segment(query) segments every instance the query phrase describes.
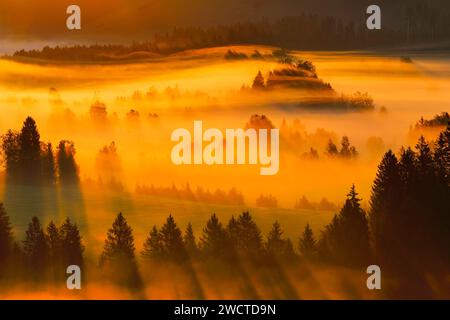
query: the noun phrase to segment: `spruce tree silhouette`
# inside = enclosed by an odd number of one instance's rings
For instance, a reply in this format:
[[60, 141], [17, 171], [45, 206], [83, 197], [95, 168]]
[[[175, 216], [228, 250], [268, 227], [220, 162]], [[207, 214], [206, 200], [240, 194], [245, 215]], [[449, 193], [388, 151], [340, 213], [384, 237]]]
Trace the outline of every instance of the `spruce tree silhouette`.
[[23, 242], [23, 248], [26, 264], [28, 268], [29, 273], [33, 278], [35, 280], [44, 280], [46, 275], [45, 272], [48, 265], [49, 255], [49, 250], [45, 235], [43, 229], [39, 220], [37, 217], [33, 217], [31, 222], [30, 222], [26, 231], [26, 236]]
[[42, 166], [43, 180], [46, 184], [53, 185], [56, 181], [56, 175], [55, 158], [52, 145], [51, 143], [48, 143], [44, 145], [42, 152]]
[[183, 239], [184, 245], [190, 257], [196, 257], [198, 253], [198, 248], [195, 236], [193, 231], [192, 224], [189, 222], [185, 231], [185, 233]]
[[292, 259], [295, 255], [291, 240], [283, 238], [283, 232], [279, 223], [275, 221], [272, 226], [272, 228], [267, 237], [267, 240], [265, 244], [265, 248], [270, 257], [274, 257], [280, 259]]
[[261, 256], [263, 247], [262, 240], [261, 232], [248, 211], [242, 213], [238, 218], [238, 228], [237, 237], [234, 241], [236, 244], [236, 248], [238, 252], [248, 257], [256, 257]]
[[202, 252], [206, 257], [215, 259], [222, 258], [226, 258], [230, 254], [228, 237], [226, 232], [221, 222], [217, 218], [216, 214], [213, 214], [207, 222], [202, 235], [200, 239], [200, 247]]
[[299, 240], [299, 251], [304, 258], [312, 260], [313, 259], [317, 257], [317, 246], [312, 229], [310, 227], [309, 222], [305, 227], [302, 235]]
[[122, 213], [119, 213], [108, 232], [103, 251], [100, 258], [100, 265], [109, 275], [109, 277], [119, 285], [126, 287], [133, 290], [140, 290], [142, 287], [142, 282], [135, 259], [135, 250], [133, 232], [132, 228], [128, 224]]
[[371, 198], [369, 203], [370, 207], [369, 211], [370, 227], [373, 239], [375, 258], [388, 268], [393, 267], [398, 258], [398, 247], [400, 243], [397, 239], [399, 236], [398, 223], [401, 219], [399, 210], [400, 210], [399, 192], [401, 194], [401, 185], [399, 171], [399, 164], [397, 159], [393, 152], [390, 150], [385, 153], [379, 166], [372, 188]]
[[255, 78], [254, 79], [252, 86], [252, 89], [261, 90], [265, 89], [266, 88], [265, 83], [264, 77], [263, 76], [261, 72], [262, 71], [258, 71], [258, 72]]
[[267, 240], [265, 246], [266, 250], [271, 254], [275, 254], [281, 252], [282, 252], [284, 245], [284, 239], [282, 239], [283, 232], [281, 229], [281, 225], [277, 222], [279, 221], [275, 221], [272, 226], [272, 228], [269, 233], [267, 237]]
[[57, 163], [60, 182], [64, 184], [71, 184], [78, 183], [79, 179], [78, 172], [78, 167], [75, 160], [75, 156], [76, 150], [75, 151], [74, 143], [70, 141], [63, 140], [59, 142], [57, 150]]
[[165, 258], [170, 260], [177, 261], [181, 261], [187, 258], [187, 254], [183, 242], [182, 235], [181, 231], [176, 224], [174, 218], [170, 214], [165, 223], [162, 227], [160, 231], [160, 236], [161, 242], [163, 249], [163, 254]]
[[47, 226], [46, 233], [47, 242], [49, 250], [49, 263], [52, 270], [52, 274], [55, 281], [58, 281], [64, 274], [62, 270], [62, 262], [61, 257], [62, 253], [60, 232], [58, 228], [53, 221], [50, 221], [49, 225]]
[[21, 130], [19, 138], [19, 165], [21, 172], [21, 176], [24, 181], [28, 183], [35, 182], [39, 182], [40, 175], [41, 171], [41, 148], [40, 135], [37, 128], [36, 123], [31, 117], [27, 117], [23, 124], [22, 130]]
[[3, 153], [4, 163], [5, 165], [7, 182], [17, 181], [16, 180], [20, 171], [19, 164], [20, 150], [19, 133], [15, 132], [9, 129], [1, 138], [1, 146]]
[[152, 259], [156, 260], [161, 258], [163, 255], [163, 247], [161, 242], [161, 238], [158, 230], [156, 226], [153, 226], [153, 227], [149, 234], [144, 242], [142, 251], [141, 252], [141, 257], [145, 259]]
[[324, 239], [331, 255], [331, 261], [339, 264], [358, 267], [366, 265], [371, 254], [370, 248], [368, 224], [365, 212], [360, 205], [360, 200], [353, 184], [343, 207], [339, 214], [333, 220], [331, 224], [327, 226], [324, 232]]
[[239, 237], [240, 229], [238, 220], [232, 215], [227, 225], [226, 230], [226, 231], [230, 245], [232, 245], [235, 249], [237, 246]]
[[8, 261], [11, 257], [13, 248], [13, 240], [14, 242], [13, 236], [12, 229], [9, 217], [2, 203], [0, 203], [0, 272], [2, 272]]
[[62, 261], [64, 268], [64, 272], [68, 265], [76, 265], [83, 269], [84, 264], [84, 260], [83, 253], [85, 248], [84, 247], [78, 226], [74, 223], [68, 218], [66, 219], [60, 228], [60, 232], [62, 255]]

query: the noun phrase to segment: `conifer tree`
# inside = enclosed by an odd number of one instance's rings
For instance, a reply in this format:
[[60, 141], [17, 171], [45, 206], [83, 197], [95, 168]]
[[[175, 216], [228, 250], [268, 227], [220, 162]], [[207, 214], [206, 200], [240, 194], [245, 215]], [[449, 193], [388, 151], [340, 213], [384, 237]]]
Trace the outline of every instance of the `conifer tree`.
[[294, 250], [290, 239], [285, 239], [283, 236], [283, 232], [279, 223], [275, 221], [270, 232], [267, 237], [267, 240], [265, 244], [265, 248], [267, 252], [270, 256], [285, 259], [293, 258], [294, 254]]
[[258, 72], [254, 80], [252, 85], [252, 89], [262, 90], [265, 89], [265, 83], [264, 78], [261, 72], [262, 71], [258, 71]]
[[128, 224], [122, 213], [119, 213], [112, 225], [112, 226], [108, 231], [100, 261], [100, 266], [110, 272], [110, 276], [119, 284], [134, 289], [141, 289], [142, 284], [135, 258], [135, 250], [133, 232], [132, 228]]
[[68, 217], [62, 225], [60, 229], [61, 246], [62, 254], [62, 261], [64, 266], [66, 267], [70, 265], [77, 265], [82, 268], [84, 264], [83, 251], [84, 253], [84, 247], [78, 226], [72, 222]]
[[178, 228], [172, 215], [169, 215], [165, 223], [162, 227], [160, 231], [160, 235], [161, 243], [163, 248], [164, 256], [171, 260], [182, 260], [186, 258], [186, 253], [183, 242], [181, 230]]
[[147, 259], [157, 259], [162, 257], [163, 253], [163, 249], [161, 241], [160, 234], [156, 226], [153, 226], [153, 227], [149, 234], [144, 242], [143, 247], [141, 254], [142, 258]]
[[30, 222], [26, 231], [26, 236], [23, 242], [23, 249], [25, 258], [27, 265], [32, 273], [36, 276], [41, 278], [41, 279], [48, 264], [49, 250], [46, 238], [43, 229], [39, 220], [37, 217], [33, 217], [31, 222]]
[[191, 223], [188, 223], [183, 239], [184, 245], [187, 251], [191, 256], [195, 256], [198, 252], [198, 248], [193, 230], [192, 225]]
[[360, 205], [360, 200], [357, 196], [354, 185], [353, 185], [339, 214], [325, 230], [325, 237], [327, 240], [327, 245], [332, 255], [331, 259], [337, 263], [350, 266], [361, 266], [366, 264], [370, 256], [370, 249], [368, 223], [365, 212]]
[[22, 176], [25, 180], [36, 182], [40, 178], [39, 175], [41, 166], [40, 161], [40, 154], [41, 148], [40, 135], [37, 128], [36, 122], [31, 117], [27, 117], [23, 124], [22, 130], [21, 130], [19, 138], [19, 164]]
[[401, 185], [399, 171], [399, 164], [397, 159], [393, 152], [390, 150], [385, 153], [379, 166], [372, 188], [371, 198], [369, 203], [370, 207], [370, 227], [374, 245], [375, 253], [377, 258], [386, 260], [393, 261], [394, 257], [389, 254], [395, 241], [397, 222], [399, 219], [399, 192], [401, 192]]
[[200, 239], [200, 247], [204, 255], [208, 257], [215, 258], [225, 257], [225, 256], [230, 250], [226, 232], [221, 223], [217, 217], [214, 213], [207, 222], [202, 235]]
[[230, 244], [234, 247], [237, 247], [239, 238], [240, 228], [238, 220], [232, 215], [227, 225], [226, 231], [227, 233]]
[[49, 252], [49, 262], [55, 274], [57, 275], [62, 273], [60, 269], [62, 268], [62, 260], [61, 258], [63, 251], [61, 247], [61, 238], [60, 231], [53, 221], [51, 221], [47, 227], [46, 232], [47, 241]]
[[261, 254], [262, 246], [262, 239], [261, 232], [248, 211], [241, 214], [238, 219], [238, 237], [236, 240], [236, 249], [245, 255], [256, 256]]
[[307, 224], [300, 239], [299, 240], [299, 251], [302, 255], [304, 257], [308, 259], [311, 259], [316, 257], [317, 251], [317, 246], [312, 229], [311, 229], [309, 224]]
[[48, 143], [43, 146], [42, 151], [42, 170], [44, 182], [48, 184], [54, 184], [56, 180], [56, 174], [55, 159], [53, 151], [52, 143]]
[[267, 239], [266, 246], [265, 244], [266, 250], [270, 253], [275, 253], [283, 251], [284, 241], [282, 238], [283, 233], [281, 229], [281, 225], [276, 221], [272, 224], [272, 228], [269, 233]]
[[11, 130], [8, 130], [5, 135], [1, 136], [1, 142], [2, 154], [4, 161], [6, 170], [6, 174], [8, 179], [15, 179], [18, 177], [19, 169], [20, 145], [19, 138], [20, 134]]
[[79, 179], [78, 172], [78, 167], [75, 160], [75, 155], [76, 151], [74, 146], [74, 142], [63, 140], [59, 144], [57, 150], [57, 162], [59, 177], [61, 182], [65, 184], [68, 183], [78, 183]]

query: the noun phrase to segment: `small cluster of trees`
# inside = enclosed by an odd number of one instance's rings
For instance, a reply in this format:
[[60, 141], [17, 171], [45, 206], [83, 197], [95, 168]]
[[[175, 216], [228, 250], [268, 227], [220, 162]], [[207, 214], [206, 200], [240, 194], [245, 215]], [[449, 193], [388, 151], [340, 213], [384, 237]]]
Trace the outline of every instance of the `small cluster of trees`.
[[325, 153], [328, 157], [334, 158], [339, 157], [345, 159], [353, 159], [357, 158], [358, 154], [358, 153], [355, 147], [351, 145], [348, 137], [347, 136], [343, 136], [341, 142], [341, 147], [340, 151], [331, 139], [329, 139], [327, 147]]
[[144, 260], [165, 261], [181, 261], [201, 257], [206, 260], [217, 259], [226, 261], [235, 259], [239, 257], [247, 259], [256, 259], [268, 254], [272, 254], [278, 257], [291, 258], [295, 256], [294, 246], [289, 239], [283, 237], [283, 232], [279, 223], [275, 222], [265, 241], [259, 228], [254, 221], [249, 212], [244, 212], [237, 217], [232, 216], [227, 225], [222, 224], [216, 214], [213, 214], [207, 222], [198, 241], [195, 236], [190, 222], [183, 234], [171, 214], [167, 219], [165, 224], [159, 229], [155, 226], [150, 231], [144, 243], [141, 255]]
[[[259, 91], [279, 89], [325, 90], [330, 95], [320, 100], [314, 101], [303, 101], [299, 102], [299, 106], [303, 107], [324, 108], [336, 109], [346, 111], [372, 111], [375, 107], [374, 100], [370, 97], [368, 93], [356, 92], [354, 94], [346, 95], [342, 94], [338, 95], [329, 83], [324, 82], [323, 80], [318, 78], [314, 65], [308, 61], [299, 60], [283, 68], [270, 71], [266, 80], [259, 70], [252, 83], [251, 89], [254, 91]], [[241, 90], [247, 91], [249, 87], [243, 86]]]
[[156, 187], [153, 185], [148, 186], [144, 185], [137, 185], [136, 190], [136, 194], [141, 194], [159, 196], [186, 200], [191, 201], [198, 201], [206, 203], [211, 203], [229, 205], [242, 205], [245, 203], [243, 194], [234, 187], [228, 190], [228, 192], [218, 188], [214, 192], [210, 192], [209, 189], [205, 189], [199, 186], [193, 191], [188, 183], [182, 188], [177, 188], [174, 184], [170, 187]]
[[2, 156], [8, 181], [30, 184], [42, 183], [43, 184], [54, 184], [58, 180], [63, 183], [78, 182], [78, 167], [75, 161], [75, 148], [73, 142], [65, 140], [61, 140], [58, 145], [55, 152], [51, 143], [41, 141], [39, 132], [36, 123], [33, 118], [27, 117], [20, 132], [9, 130], [1, 137], [1, 146]]
[[273, 195], [269, 194], [268, 195], [260, 194], [256, 200], [256, 205], [260, 207], [271, 208], [276, 208], [278, 207], [278, 203], [277, 199]]
[[432, 127], [447, 126], [450, 122], [450, 114], [447, 112], [443, 112], [441, 113], [436, 115], [431, 119], [424, 119], [422, 116], [420, 119], [415, 125], [415, 128], [428, 127]]
[[66, 277], [66, 268], [70, 265], [77, 265], [83, 268], [84, 262], [83, 254], [84, 248], [78, 226], [68, 218], [59, 226], [58, 226], [51, 220], [45, 229], [37, 217], [33, 217], [29, 223], [25, 233], [25, 237], [21, 244], [15, 241], [9, 217], [6, 211], [0, 202], [0, 272], [11, 273], [15, 275], [21, 274], [26, 279], [39, 282], [52, 281], [60, 281]]
[[297, 200], [294, 207], [295, 209], [310, 210], [321, 210], [332, 211], [337, 210], [337, 205], [331, 202], [324, 197], [318, 202], [310, 201], [306, 196], [302, 196], [301, 198]]
[[[253, 90], [267, 90], [280, 88], [303, 89], [325, 90], [334, 92], [330, 84], [324, 82], [318, 78], [315, 67], [310, 61], [304, 61], [293, 57], [288, 59], [289, 63], [288, 63], [283, 60], [281, 61], [288, 66], [270, 71], [266, 80], [259, 70], [253, 81], [252, 86]], [[287, 53], [285, 57], [291, 57]]]

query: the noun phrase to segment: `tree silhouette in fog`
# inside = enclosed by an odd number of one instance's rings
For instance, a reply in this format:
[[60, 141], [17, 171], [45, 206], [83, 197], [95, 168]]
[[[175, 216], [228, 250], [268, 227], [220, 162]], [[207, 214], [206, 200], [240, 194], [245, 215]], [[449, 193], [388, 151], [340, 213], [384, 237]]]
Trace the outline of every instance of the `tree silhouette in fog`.
[[183, 237], [183, 242], [187, 252], [191, 257], [196, 257], [198, 253], [198, 248], [196, 240], [191, 223], [188, 223], [188, 224]]
[[162, 257], [163, 253], [163, 249], [159, 232], [156, 226], [153, 226], [153, 227], [149, 234], [144, 242], [142, 251], [141, 252], [141, 256], [145, 259], [157, 259]]
[[261, 90], [265, 89], [265, 81], [263, 76], [260, 70], [257, 74], [253, 81], [252, 88], [252, 89]]
[[398, 248], [394, 250], [398, 245], [398, 241], [395, 240], [399, 235], [400, 230], [395, 229], [399, 225], [401, 220], [399, 216], [400, 204], [398, 200], [398, 193], [400, 189], [400, 183], [399, 166], [397, 158], [390, 149], [383, 157], [378, 169], [372, 188], [372, 193], [370, 201], [370, 224], [372, 235], [375, 255], [379, 258], [383, 258], [383, 263], [393, 264], [397, 257]]
[[1, 272], [6, 263], [7, 259], [9, 259], [12, 253], [13, 247], [13, 241], [14, 241], [13, 237], [12, 228], [9, 217], [2, 203], [0, 203], [0, 270]]
[[344, 158], [352, 159], [357, 157], [358, 154], [355, 147], [353, 146], [351, 146], [349, 139], [347, 136], [343, 136], [341, 142], [341, 150], [339, 151], [339, 155]]
[[236, 227], [236, 232], [230, 232], [230, 238], [237, 251], [242, 254], [246, 256], [257, 256], [261, 254], [263, 246], [261, 232], [248, 211], [247, 211], [238, 216]]
[[370, 221], [376, 256], [390, 271], [401, 272], [406, 269], [419, 274], [424, 270], [434, 270], [450, 263], [450, 254], [448, 250], [450, 242], [450, 187], [448, 178], [450, 151], [449, 145], [450, 137], [448, 126], [439, 136], [433, 147], [422, 137], [419, 138], [414, 151], [410, 148], [401, 149], [399, 161], [390, 150], [384, 156], [379, 168], [374, 182], [370, 204]]
[[42, 167], [43, 179], [44, 183], [50, 184], [50, 185], [55, 183], [56, 181], [56, 168], [55, 157], [52, 145], [51, 143], [47, 143], [42, 146]]
[[360, 205], [360, 200], [357, 195], [354, 184], [351, 188], [344, 205], [339, 214], [334, 217], [332, 222], [325, 228], [319, 247], [322, 251], [322, 255], [331, 261], [339, 264], [353, 266], [365, 266], [370, 256], [369, 229], [366, 214]]
[[307, 224], [304, 229], [302, 235], [299, 240], [299, 251], [304, 258], [309, 259], [314, 259], [317, 255], [317, 244], [312, 230], [309, 224]]
[[30, 273], [36, 278], [42, 277], [45, 275], [45, 271], [48, 265], [49, 253], [49, 249], [46, 237], [41, 224], [37, 217], [33, 217], [31, 221], [28, 225], [28, 229], [26, 231], [26, 236], [23, 242], [23, 251], [25, 256], [26, 266], [30, 269]]
[[230, 252], [229, 253], [230, 244], [227, 235], [226, 231], [221, 223], [218, 218], [216, 214], [213, 214], [207, 222], [202, 235], [200, 239], [200, 244], [201, 252], [206, 256], [212, 258], [224, 258], [228, 256]]
[[163, 251], [163, 256], [170, 260], [178, 261], [182, 260], [186, 258], [186, 252], [183, 241], [181, 231], [176, 224], [174, 218], [170, 214], [165, 223], [162, 227], [160, 231], [160, 238]]
[[49, 252], [49, 262], [53, 269], [52, 272], [54, 277], [59, 280], [60, 276], [63, 275], [62, 269], [63, 267], [61, 259], [62, 252], [60, 231], [54, 222], [51, 220], [47, 227], [46, 231], [46, 235]]
[[60, 228], [61, 247], [62, 253], [62, 261], [64, 266], [66, 267], [70, 265], [77, 265], [82, 268], [84, 265], [84, 256], [83, 258], [84, 247], [78, 226], [74, 223], [68, 218], [66, 219]]
[[335, 145], [331, 139], [329, 139], [327, 145], [326, 150], [326, 154], [331, 157], [334, 157], [338, 155], [339, 153], [336, 144]]
[[20, 173], [19, 166], [19, 153], [20, 149], [19, 138], [19, 133], [15, 132], [9, 129], [2, 137], [2, 144], [1, 146], [6, 170], [7, 178], [9, 179], [13, 179], [17, 178], [19, 171]]
[[267, 236], [267, 240], [265, 244], [265, 248], [269, 256], [278, 258], [283, 259], [292, 259], [295, 255], [291, 240], [283, 238], [283, 232], [279, 223], [275, 221], [272, 226], [272, 228]]
[[128, 224], [122, 213], [119, 213], [108, 231], [103, 250], [100, 259], [100, 265], [111, 277], [115, 281], [120, 285], [135, 289], [140, 289], [142, 285], [135, 258], [135, 250], [133, 232], [132, 228]]
[[59, 178], [62, 183], [76, 183], [79, 181], [78, 172], [78, 167], [75, 160], [75, 156], [76, 150], [73, 142], [65, 140], [59, 142], [57, 150], [57, 158]]
[[24, 178], [28, 181], [36, 181], [39, 177], [40, 170], [41, 166], [41, 148], [40, 135], [37, 128], [36, 122], [31, 117], [27, 117], [23, 124], [22, 130], [21, 130], [19, 138], [19, 166]]

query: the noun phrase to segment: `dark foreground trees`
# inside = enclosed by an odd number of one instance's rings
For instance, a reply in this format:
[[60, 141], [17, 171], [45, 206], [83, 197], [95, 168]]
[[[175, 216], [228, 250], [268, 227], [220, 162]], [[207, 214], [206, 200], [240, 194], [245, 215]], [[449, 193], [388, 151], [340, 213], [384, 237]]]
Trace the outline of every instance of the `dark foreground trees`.
[[135, 251], [133, 231], [122, 214], [123, 213], [119, 213], [108, 231], [103, 250], [100, 259], [100, 266], [109, 278], [113, 280], [119, 285], [135, 290], [141, 289], [142, 284], [137, 265], [135, 255]]
[[387, 267], [394, 271], [399, 271], [413, 268], [423, 270], [432, 270], [438, 268], [444, 268], [450, 264], [450, 253], [448, 249], [450, 244], [450, 185], [449, 181], [450, 155], [450, 129], [448, 126], [439, 136], [436, 143], [429, 145], [422, 136], [413, 150], [409, 148], [401, 150], [399, 159], [390, 151], [385, 154], [379, 166], [376, 178], [373, 185], [370, 206], [370, 223], [376, 257]]
[[45, 229], [37, 217], [33, 217], [27, 227], [22, 245], [14, 241], [12, 230], [7, 213], [2, 204], [0, 202], [0, 270], [4, 271], [6, 275], [4, 278], [12, 278], [19, 277], [23, 280], [29, 280], [35, 283], [43, 283], [47, 282], [58, 283], [61, 285], [65, 285], [66, 270], [69, 265], [78, 265], [83, 271], [84, 263], [84, 248], [78, 227], [70, 219], [66, 219], [62, 225], [58, 226], [51, 220]]
[[[141, 256], [147, 261], [176, 264], [193, 273], [195, 268], [186, 268], [195, 264], [209, 264], [215, 267], [219, 266], [245, 274], [244, 264], [249, 262], [254, 269], [280, 270], [277, 266], [297, 265], [298, 261], [310, 260], [318, 263], [344, 266], [364, 270], [370, 264], [378, 264], [387, 275], [395, 279], [414, 278], [427, 274], [448, 274], [450, 263], [450, 185], [450, 127], [446, 128], [432, 145], [420, 137], [414, 150], [410, 148], [402, 149], [398, 157], [391, 151], [386, 152], [379, 166], [373, 185], [368, 214], [363, 210], [356, 188], [352, 186], [340, 211], [316, 238], [311, 227], [307, 225], [299, 235], [298, 251], [294, 250], [292, 243], [283, 233], [282, 226], [276, 221], [265, 238], [249, 211], [230, 218], [227, 224], [223, 224], [216, 214], [212, 214], [200, 233], [196, 236], [193, 226], [189, 223], [183, 235], [173, 216], [169, 215], [162, 227], [153, 226], [143, 245]], [[0, 204], [0, 268], [11, 265], [11, 261], [23, 261], [15, 264], [24, 267], [35, 281], [44, 275], [46, 279], [57, 279], [68, 264], [83, 265], [83, 245], [77, 226], [68, 219], [59, 227], [51, 221], [45, 229], [38, 218], [34, 217], [29, 224], [22, 247], [15, 244], [9, 219], [5, 209]], [[119, 213], [108, 231], [100, 261], [101, 273], [116, 283], [132, 290], [142, 289], [142, 283], [136, 258], [133, 231], [124, 216]], [[424, 283], [415, 282], [420, 284], [412, 289], [423, 293]]]

